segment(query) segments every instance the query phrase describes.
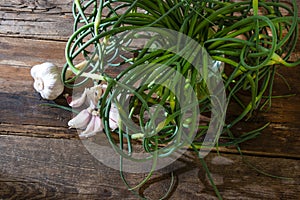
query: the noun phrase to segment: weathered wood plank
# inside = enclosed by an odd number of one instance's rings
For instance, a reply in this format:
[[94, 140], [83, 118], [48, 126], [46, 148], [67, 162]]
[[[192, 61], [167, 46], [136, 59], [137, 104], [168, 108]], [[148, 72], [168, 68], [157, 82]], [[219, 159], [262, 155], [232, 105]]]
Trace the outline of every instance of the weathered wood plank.
[[[47, 125], [41, 125], [21, 124], [9, 124], [1, 122], [0, 127], [0, 134], [3, 135], [9, 135], [24, 136], [52, 138], [62, 138], [66, 139], [73, 138], [77, 138], [77, 131], [74, 129], [68, 129], [65, 124], [65, 127], [59, 126], [55, 127]], [[57, 120], [53, 120], [51, 121], [55, 121]], [[57, 126], [57, 122], [55, 122], [56, 124]]]
[[[57, 0], [15, 0], [11, 1], [7, 0], [2, 0], [0, 3], [0, 35], [15, 37], [42, 38], [42, 39], [67, 40], [72, 33], [73, 18], [71, 14], [71, 8], [73, 0], [67, 0], [63, 1]], [[299, 15], [300, 17], [300, 10]]]
[[57, 0], [33, 0], [35, 1], [27, 0], [18, 0], [12, 1], [2, 0], [0, 3], [0, 35], [16, 37], [40, 38], [45, 39], [65, 40], [72, 34], [72, 28], [73, 18], [71, 14], [71, 10], [72, 0], [61, 1]]
[[67, 0], [63, 1], [57, 0], [2, 0], [0, 3], [0, 9], [3, 11], [14, 11], [18, 12], [22, 11], [35, 12], [43, 12], [48, 11], [52, 9], [55, 9], [60, 10], [64, 12], [71, 12], [70, 9], [72, 5], [73, 0]]
[[[32, 125], [48, 126], [57, 127], [67, 128], [67, 123], [72, 117], [71, 113], [57, 108], [52, 108], [48, 106], [42, 106], [42, 104], [51, 103], [51, 100], [50, 102], [40, 99], [39, 94], [29, 95], [22, 93], [4, 93], [0, 92], [0, 103], [1, 111], [0, 120], [0, 124]], [[6, 131], [2, 129], [4, 132]], [[30, 92], [33, 93], [34, 91]]]
[[[83, 197], [93, 199], [131, 199], [136, 199], [122, 183], [118, 171], [105, 166], [99, 162], [89, 154], [79, 140], [46, 139], [12, 136], [0, 136], [0, 198], [6, 199], [13, 197], [18, 199], [23, 197], [27, 199], [48, 197], [52, 199], [56, 198], [77, 199]], [[279, 176], [287, 176], [292, 180], [283, 180], [264, 176], [243, 163], [241, 156], [227, 155], [218, 156], [212, 152], [206, 160], [220, 191], [225, 199], [297, 199], [300, 191], [300, 179], [299, 160], [268, 158], [249, 156], [243, 158], [266, 172]], [[170, 166], [165, 170], [161, 170], [155, 174], [153, 179], [139, 190], [140, 194], [153, 199], [157, 199], [163, 195], [171, 180], [169, 170], [174, 169], [175, 184], [169, 199], [215, 199], [214, 194], [200, 163], [193, 154], [188, 153]], [[130, 183], [135, 183], [142, 178], [145, 174], [126, 174]]]
[[66, 42], [53, 42], [49, 41], [28, 39], [20, 38], [16, 38], [0, 37], [0, 60], [1, 70], [5, 70], [8, 66], [16, 67], [14, 68], [15, 71], [20, 70], [18, 67], [28, 67], [48, 61], [48, 62], [52, 62], [58, 65], [58, 66], [62, 66], [65, 62], [64, 51]]

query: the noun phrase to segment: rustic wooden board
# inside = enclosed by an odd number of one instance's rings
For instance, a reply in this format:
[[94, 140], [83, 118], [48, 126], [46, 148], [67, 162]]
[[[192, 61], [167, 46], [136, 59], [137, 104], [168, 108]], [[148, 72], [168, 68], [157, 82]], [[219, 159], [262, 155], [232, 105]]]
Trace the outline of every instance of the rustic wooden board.
[[61, 0], [16, 0], [12, 1], [6, 0], [1, 0], [0, 5], [0, 35], [8, 36], [13, 37], [19, 37], [38, 38], [42, 39], [65, 40], [69, 37], [72, 32], [72, 28], [73, 18], [71, 12], [71, 6], [73, 1], [71, 0], [59, 1]]
[[[52, 199], [78, 199], [82, 198], [99, 199], [114, 199], [122, 197], [122, 199], [136, 199], [122, 183], [118, 171], [105, 166], [99, 162], [89, 154], [80, 141], [76, 140], [68, 140], [24, 137], [20, 136], [0, 136], [0, 199], [12, 197], [26, 199], [46, 197]], [[266, 172], [279, 176], [287, 176], [292, 180], [283, 180], [264, 176], [242, 162], [242, 158], [238, 156], [221, 154], [221, 158], [212, 152], [206, 159], [217, 185], [225, 199], [234, 199], [238, 197], [242, 199], [297, 199], [300, 191], [300, 179], [299, 160], [256, 157], [245, 156], [246, 160]], [[175, 184], [170, 199], [215, 199], [213, 191], [197, 158], [192, 153], [188, 153], [167, 169], [174, 169]], [[161, 169], [139, 192], [143, 195], [156, 199], [163, 194], [170, 182], [170, 174]], [[128, 174], [129, 182], [133, 183], [142, 178], [145, 174]]]
[[[72, 0], [66, 0], [62, 1], [58, 0], [12, 0], [14, 1], [6, 0], [2, 0], [0, 3], [0, 35], [8, 36], [13, 37], [18, 37], [37, 38], [41, 39], [62, 40], [67, 40], [72, 33], [72, 29], [73, 19], [71, 11]], [[300, 8], [298, 12], [300, 14]]]
[[[105, 166], [90, 155], [78, 139], [76, 130], [68, 130], [67, 123], [72, 116], [69, 112], [54, 108], [39, 106], [50, 101], [42, 100], [32, 87], [33, 81], [30, 75], [31, 66], [47, 61], [52, 62], [61, 67], [65, 63], [64, 50], [67, 39], [72, 33], [73, 18], [71, 12], [72, 0], [0, 0], [0, 159], [0, 199], [131, 199], [138, 199], [123, 185], [118, 171]], [[219, 158], [216, 153], [211, 153], [206, 160], [220, 191], [225, 199], [299, 199], [300, 185], [300, 145], [300, 100], [299, 91], [300, 85], [299, 78], [300, 68], [288, 69], [282, 67], [278, 70], [287, 80], [291, 87], [290, 91], [284, 84], [281, 78], [276, 78], [275, 90], [274, 95], [297, 94], [288, 98], [274, 99], [270, 112], [257, 114], [249, 121], [234, 127], [235, 134], [241, 134], [252, 128], [269, 121], [270, 125], [260, 136], [241, 145], [245, 160], [263, 171], [274, 175], [291, 177], [293, 179], [285, 180], [269, 177], [257, 172], [245, 162], [233, 147], [220, 148], [221, 154], [224, 158]], [[169, 169], [174, 169], [175, 185], [168, 199], [216, 199], [213, 191], [201, 166], [194, 154], [189, 152], [166, 169], [157, 172], [151, 180], [139, 190], [140, 195], [154, 199], [162, 197], [170, 183], [170, 176]], [[127, 174], [130, 183], [135, 184], [145, 176], [144, 174]], [[299, 58], [300, 46], [297, 46], [297, 52], [293, 56], [294, 60]], [[57, 102], [63, 102], [63, 96]]]
[[[14, 67], [15, 70], [24, 70], [19, 67], [26, 67], [31, 68], [31, 66], [42, 63], [47, 61], [52, 62], [60, 66], [61, 66], [65, 63], [64, 50], [66, 42], [55, 42], [43, 40], [27, 39], [21, 38], [17, 38], [1, 37], [0, 35], [0, 62], [1, 70], [5, 70], [8, 66]], [[26, 71], [22, 71], [20, 72], [24, 72]]]

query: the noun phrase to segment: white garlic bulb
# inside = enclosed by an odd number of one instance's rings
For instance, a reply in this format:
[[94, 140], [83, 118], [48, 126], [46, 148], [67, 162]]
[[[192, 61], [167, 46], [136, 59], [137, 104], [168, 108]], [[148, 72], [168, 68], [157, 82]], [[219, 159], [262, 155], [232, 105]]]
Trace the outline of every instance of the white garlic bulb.
[[64, 86], [61, 80], [60, 72], [58, 68], [58, 67], [51, 63], [47, 62], [42, 64], [33, 66], [31, 69], [31, 76], [33, 77], [34, 81], [34, 89], [40, 93], [42, 97], [43, 98], [49, 100], [53, 100], [57, 98], [63, 91], [64, 90]]

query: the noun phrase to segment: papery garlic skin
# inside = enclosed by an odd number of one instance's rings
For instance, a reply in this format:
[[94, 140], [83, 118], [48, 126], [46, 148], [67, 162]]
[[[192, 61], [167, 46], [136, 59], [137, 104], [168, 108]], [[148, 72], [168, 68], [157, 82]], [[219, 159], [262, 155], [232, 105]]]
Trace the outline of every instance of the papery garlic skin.
[[34, 81], [34, 89], [40, 93], [42, 97], [43, 98], [49, 100], [53, 100], [57, 98], [63, 92], [64, 88], [64, 86], [61, 80], [61, 76], [58, 67], [51, 63], [47, 62], [44, 63], [39, 65], [32, 66], [31, 71], [31, 76], [33, 77]]

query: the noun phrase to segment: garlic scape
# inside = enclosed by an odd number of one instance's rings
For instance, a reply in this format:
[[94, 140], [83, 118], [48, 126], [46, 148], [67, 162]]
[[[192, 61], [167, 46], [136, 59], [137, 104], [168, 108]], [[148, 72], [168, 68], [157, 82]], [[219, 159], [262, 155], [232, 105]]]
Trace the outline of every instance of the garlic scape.
[[31, 69], [31, 76], [33, 77], [34, 81], [34, 89], [38, 92], [39, 92], [42, 97], [43, 98], [49, 100], [53, 100], [57, 98], [63, 92], [64, 88], [64, 86], [61, 80], [61, 76], [58, 67], [51, 63], [47, 62], [42, 64], [33, 66]]

